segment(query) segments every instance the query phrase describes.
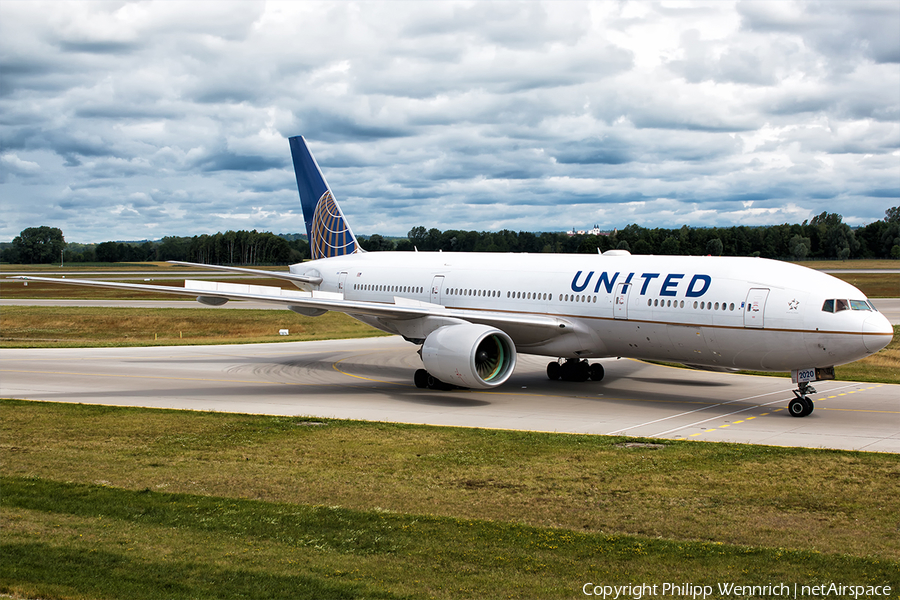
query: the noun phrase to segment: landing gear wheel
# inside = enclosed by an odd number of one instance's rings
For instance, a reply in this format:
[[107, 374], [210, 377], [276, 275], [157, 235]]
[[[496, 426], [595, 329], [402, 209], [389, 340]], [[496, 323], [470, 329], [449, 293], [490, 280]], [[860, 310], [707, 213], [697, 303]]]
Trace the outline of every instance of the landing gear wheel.
[[426, 388], [434, 390], [447, 391], [452, 390], [456, 388], [456, 386], [444, 382], [436, 378], [430, 374], [426, 373]]
[[418, 369], [414, 375], [414, 382], [417, 388], [423, 389], [428, 387], [428, 381], [429, 375], [425, 369]]
[[803, 401], [806, 406], [806, 410], [803, 416], [807, 416], [812, 413], [814, 409], [814, 405], [812, 400], [807, 396], [802, 396], [800, 401]]
[[818, 392], [807, 382], [801, 382], [796, 390], [793, 390], [795, 397], [789, 404], [788, 408], [791, 415], [795, 417], [805, 417], [812, 413], [814, 409], [813, 401], [809, 398], [807, 394], [813, 394]]
[[813, 401], [806, 396], [799, 396], [790, 401], [788, 408], [792, 417], [803, 417], [807, 416], [813, 412], [814, 406]]
[[599, 363], [596, 363], [590, 366], [590, 379], [597, 382], [601, 381], [604, 377], [605, 373], [604, 367]]
[[427, 374], [426, 385], [427, 389], [440, 389], [441, 382], [430, 374]]
[[590, 377], [590, 366], [586, 359], [577, 363], [577, 366], [575, 372], [575, 380], [581, 382], [587, 381]]
[[550, 380], [559, 380], [561, 376], [561, 366], [558, 361], [554, 361], [547, 364], [547, 375]]

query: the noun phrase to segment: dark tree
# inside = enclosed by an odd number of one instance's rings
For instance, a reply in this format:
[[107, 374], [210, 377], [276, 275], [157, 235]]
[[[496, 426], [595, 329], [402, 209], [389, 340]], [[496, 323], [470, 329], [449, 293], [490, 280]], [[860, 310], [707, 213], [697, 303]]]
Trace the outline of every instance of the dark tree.
[[900, 223], [900, 206], [888, 208], [885, 212], [885, 221], [889, 223]]
[[707, 254], [714, 256], [721, 256], [723, 252], [724, 248], [723, 242], [718, 237], [710, 239], [707, 243], [706, 248]]
[[18, 261], [28, 264], [49, 264], [61, 259], [61, 254], [66, 245], [62, 231], [58, 228], [53, 228], [45, 226], [30, 228], [26, 228], [13, 240], [12, 245]]
[[360, 240], [360, 244], [364, 250], [376, 252], [379, 251], [390, 251], [394, 250], [395, 246], [394, 242], [385, 238], [379, 234], [373, 234], [364, 240]]
[[122, 260], [122, 251], [125, 245], [111, 241], [100, 243], [96, 248], [95, 251], [96, 260], [100, 262], [118, 262]]

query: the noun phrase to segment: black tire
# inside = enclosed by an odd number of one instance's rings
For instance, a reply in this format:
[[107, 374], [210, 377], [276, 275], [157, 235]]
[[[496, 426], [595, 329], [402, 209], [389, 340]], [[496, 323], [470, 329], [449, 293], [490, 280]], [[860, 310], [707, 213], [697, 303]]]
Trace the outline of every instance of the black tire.
[[426, 388], [428, 385], [428, 372], [424, 369], [418, 369], [414, 375], [414, 382], [416, 387], [422, 389]]
[[577, 365], [575, 372], [575, 380], [581, 382], [587, 381], [590, 377], [590, 364], [586, 361], [580, 361]]
[[561, 376], [561, 365], [556, 361], [548, 363], [546, 372], [549, 379], [552, 380], [559, 380]]
[[590, 368], [590, 379], [596, 382], [602, 381], [605, 375], [605, 371], [603, 366], [599, 363], [593, 363]]
[[814, 404], [812, 400], [807, 396], [802, 396], [801, 399], [806, 407], [805, 413], [801, 416], [807, 416], [813, 412], [814, 408]]
[[807, 410], [807, 406], [805, 402], [800, 398], [795, 398], [790, 401], [788, 406], [789, 412], [792, 417], [803, 417], [808, 414]]

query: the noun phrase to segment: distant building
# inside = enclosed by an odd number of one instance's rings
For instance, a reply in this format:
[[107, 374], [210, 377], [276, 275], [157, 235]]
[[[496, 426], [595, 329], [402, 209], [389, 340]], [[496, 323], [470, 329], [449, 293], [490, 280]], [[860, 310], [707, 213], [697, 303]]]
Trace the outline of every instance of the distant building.
[[608, 236], [612, 235], [617, 233], [617, 228], [611, 231], [602, 231], [596, 223], [593, 228], [589, 230], [577, 230], [573, 229], [566, 232], [566, 234], [570, 236], [581, 235]]

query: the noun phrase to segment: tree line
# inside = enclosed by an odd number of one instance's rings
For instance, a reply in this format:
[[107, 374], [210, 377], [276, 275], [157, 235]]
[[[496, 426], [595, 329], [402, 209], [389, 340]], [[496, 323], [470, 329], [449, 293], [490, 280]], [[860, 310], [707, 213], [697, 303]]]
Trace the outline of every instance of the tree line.
[[491, 232], [427, 229], [420, 226], [410, 230], [406, 239], [392, 240], [376, 234], [360, 242], [364, 249], [371, 251], [391, 250], [517, 252], [542, 253], [592, 253], [621, 248], [635, 254], [753, 256], [785, 260], [875, 258], [900, 258], [900, 206], [887, 209], [885, 219], [855, 229], [842, 222], [842, 215], [824, 212], [800, 224], [750, 227], [743, 226], [699, 228], [684, 226], [676, 229], [648, 228], [633, 224], [605, 235], [573, 235], [557, 232], [533, 233], [508, 231]]
[[[627, 250], [634, 254], [752, 256], [785, 260], [877, 258], [900, 259], [900, 206], [887, 209], [884, 219], [854, 229], [842, 221], [842, 215], [824, 212], [800, 224], [698, 228], [685, 226], [675, 229], [647, 228], [634, 224], [605, 235], [571, 235], [560, 232], [533, 233], [504, 230], [496, 232], [428, 229], [420, 226], [411, 229], [406, 238], [391, 238], [376, 234], [360, 238], [360, 244], [366, 251], [528, 252], [533, 253], [595, 253], [613, 249]], [[46, 227], [27, 228], [0, 252], [0, 260], [9, 263], [53, 263], [62, 259], [66, 262], [129, 262], [179, 260], [212, 264], [243, 265], [272, 265], [297, 263], [308, 258], [308, 243], [304, 234], [274, 234], [269, 232], [239, 231], [184, 237], [169, 236], [157, 241], [131, 242], [105, 242], [93, 245], [66, 243], [61, 229]]]
[[61, 229], [44, 226], [23, 230], [8, 247], [0, 251], [0, 261], [21, 264], [44, 264], [62, 261], [66, 263], [105, 262], [134, 262], [175, 260], [213, 264], [242, 265], [279, 265], [299, 262], [308, 256], [308, 245], [304, 235], [296, 234], [278, 235], [268, 232], [248, 231], [244, 230], [188, 237], [168, 236], [157, 241], [123, 242], [110, 241], [97, 244], [66, 243]]

